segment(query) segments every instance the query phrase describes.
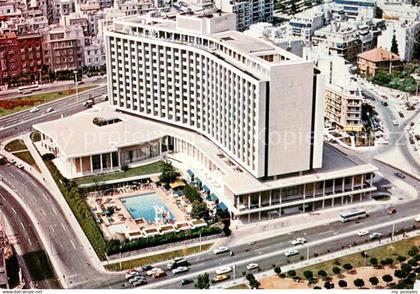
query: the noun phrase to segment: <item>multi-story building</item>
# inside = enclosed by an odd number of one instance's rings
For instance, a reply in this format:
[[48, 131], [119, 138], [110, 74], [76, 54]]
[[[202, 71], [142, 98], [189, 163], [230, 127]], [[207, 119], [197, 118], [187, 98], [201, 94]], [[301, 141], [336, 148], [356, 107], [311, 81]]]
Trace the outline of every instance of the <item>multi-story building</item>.
[[412, 21], [388, 20], [386, 23], [386, 28], [378, 38], [378, 46], [383, 48], [389, 51], [391, 50], [392, 42], [393, 37], [395, 36], [397, 42], [398, 48], [398, 54], [401, 60], [409, 62], [412, 61], [415, 45], [418, 39], [418, 35], [420, 34], [420, 21]]
[[56, 27], [43, 34], [43, 47], [44, 63], [49, 66], [50, 70], [55, 72], [65, 70], [73, 70], [82, 67], [84, 63], [84, 38], [82, 28], [78, 26], [67, 26], [65, 27]]
[[413, 1], [389, 0], [377, 0], [377, 6], [382, 9], [383, 14], [383, 18], [390, 20], [411, 21], [411, 22], [416, 21], [420, 21], [420, 17], [418, 5], [413, 5]]
[[236, 21], [237, 25], [236, 29], [239, 31], [243, 31], [249, 28], [250, 25], [255, 23], [262, 22], [272, 22], [273, 20], [274, 0], [223, 0], [219, 1], [215, 1], [215, 6], [225, 12], [228, 12], [236, 14]]
[[401, 68], [401, 64], [399, 56], [382, 48], [375, 48], [373, 49], [358, 55], [357, 61], [357, 65], [359, 73], [366, 76], [373, 76], [379, 71], [384, 71], [391, 72], [395, 70], [399, 70]]
[[17, 82], [19, 78], [28, 78], [34, 81], [38, 76], [42, 63], [42, 50], [41, 46], [42, 42], [41, 35], [28, 35], [18, 36], [13, 32], [0, 36], [0, 84], [5, 84]]
[[8, 31], [12, 31], [19, 35], [22, 35], [34, 33], [39, 33], [39, 31], [44, 29], [48, 27], [48, 20], [43, 16], [40, 16], [36, 17], [28, 17], [30, 18], [18, 17], [9, 19], [6, 23], [6, 28]]
[[322, 27], [325, 23], [325, 12], [318, 8], [322, 8], [322, 6], [318, 6], [311, 9], [295, 14], [291, 19], [288, 24], [288, 32], [289, 36], [298, 37], [303, 40], [310, 41], [311, 36], [313, 35], [315, 31]]
[[325, 117], [331, 124], [336, 126], [337, 130], [355, 133], [363, 131], [363, 125], [361, 116], [362, 108], [362, 96], [356, 84], [349, 83], [349, 84], [343, 86], [339, 86], [332, 84], [327, 84], [325, 90]]
[[277, 12], [283, 13], [288, 15], [292, 15], [306, 10], [318, 5], [319, 5], [325, 1], [319, 0], [276, 0], [275, 3], [275, 8]]
[[[304, 60], [263, 40], [236, 31], [236, 15], [229, 13], [207, 11], [185, 15], [152, 14], [117, 20], [105, 33], [107, 63], [109, 106], [95, 111], [89, 111], [57, 121], [38, 124], [33, 127], [43, 134], [37, 146], [41, 152], [53, 152], [56, 156], [55, 163], [64, 176], [71, 178], [119, 170], [124, 166], [135, 166], [158, 160], [168, 154], [184, 175], [194, 175], [194, 180], [203, 184], [227, 206], [233, 218], [245, 221], [261, 220], [365, 200], [375, 188], [372, 181], [375, 167], [342, 155], [331, 147], [323, 144], [324, 80], [311, 61]], [[68, 140], [84, 144], [66, 144]]]
[[375, 17], [376, 15], [376, 1], [374, 0], [334, 0], [335, 3], [343, 7], [345, 13], [348, 17], [354, 19], [359, 18], [365, 18], [370, 19]]
[[103, 40], [99, 38], [92, 38], [89, 45], [84, 46], [84, 65], [88, 67], [95, 67], [104, 66], [106, 63], [104, 44]]
[[374, 48], [377, 38], [376, 30], [373, 23], [350, 21], [348, 22], [333, 22], [329, 25], [317, 30], [312, 38], [312, 42], [314, 46], [323, 46], [329, 48], [329, 52], [334, 52], [343, 57], [349, 61], [355, 61], [358, 54], [367, 50]]

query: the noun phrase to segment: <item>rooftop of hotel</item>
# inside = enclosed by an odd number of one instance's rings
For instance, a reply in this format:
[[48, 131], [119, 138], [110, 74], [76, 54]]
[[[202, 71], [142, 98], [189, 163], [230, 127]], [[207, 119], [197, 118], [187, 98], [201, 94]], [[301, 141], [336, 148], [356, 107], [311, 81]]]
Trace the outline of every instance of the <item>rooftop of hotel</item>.
[[[207, 138], [197, 133], [166, 124], [156, 122], [136, 116], [117, 112], [107, 105], [102, 104], [96, 109], [92, 109], [66, 118], [34, 125], [35, 129], [51, 137], [67, 157], [77, 157], [115, 151], [120, 147], [146, 143], [167, 135], [187, 141], [194, 145], [214, 163], [222, 171], [220, 177], [225, 185], [236, 195], [243, 194], [300, 184], [308, 183], [319, 180], [335, 178], [339, 176], [348, 176], [375, 171], [376, 167], [341, 153], [325, 143], [323, 154], [323, 168], [307, 172], [300, 176], [293, 176], [267, 181], [261, 181], [250, 174]], [[97, 116], [106, 119], [120, 119], [120, 122], [100, 127], [92, 123]]]

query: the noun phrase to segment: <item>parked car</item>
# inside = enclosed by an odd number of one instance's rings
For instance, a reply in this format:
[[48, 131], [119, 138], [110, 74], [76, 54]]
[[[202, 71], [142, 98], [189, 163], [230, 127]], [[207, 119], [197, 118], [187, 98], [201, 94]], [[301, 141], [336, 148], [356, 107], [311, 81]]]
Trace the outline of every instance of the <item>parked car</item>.
[[225, 247], [220, 247], [216, 249], [212, 252], [217, 255], [218, 254], [225, 253], [229, 251], [229, 248]]
[[159, 271], [161, 272], [156, 272], [152, 274], [152, 276], [154, 279], [166, 276], [166, 273], [163, 271]]
[[373, 233], [369, 235], [369, 240], [373, 240], [378, 239], [383, 236], [381, 235], [383, 234], [376, 232]]
[[387, 213], [389, 214], [393, 214], [397, 212], [396, 208], [392, 207], [391, 207], [387, 209]]
[[256, 263], [251, 263], [249, 264], [248, 264], [246, 268], [248, 269], [246, 270], [251, 270], [259, 268], [259, 265]]
[[140, 279], [132, 283], [133, 286], [136, 287], [147, 284], [147, 280], [145, 279]]
[[125, 275], [125, 279], [128, 280], [136, 276], [138, 276], [141, 274], [136, 270], [130, 270], [128, 271], [127, 271]]
[[232, 267], [228, 266], [224, 267], [222, 267], [216, 270], [216, 274], [219, 275], [228, 273], [232, 271]]
[[172, 270], [172, 273], [175, 274], [186, 272], [190, 269], [186, 266], [181, 266], [179, 267], [178, 267]]
[[153, 268], [149, 270], [145, 273], [149, 276], [151, 276], [156, 273], [163, 272], [163, 270], [159, 268]]
[[292, 245], [303, 245], [306, 241], [306, 239], [304, 238], [297, 238], [291, 241]]
[[226, 280], [230, 278], [230, 276], [228, 275], [218, 275], [212, 279], [211, 282], [214, 283], [220, 282]]
[[20, 163], [16, 163], [16, 167], [20, 169], [24, 169], [24, 165]]
[[363, 236], [369, 234], [369, 231], [367, 230], [361, 230], [356, 234], [359, 236]]
[[181, 279], [181, 284], [182, 286], [193, 283], [194, 281], [191, 279], [183, 279], [182, 281]]
[[132, 284], [137, 281], [140, 280], [146, 279], [143, 277], [138, 275], [136, 276], [135, 276], [129, 279], [128, 281], [131, 285]]
[[181, 257], [177, 257], [170, 261], [167, 265], [167, 269], [170, 270], [174, 269], [181, 266], [186, 266], [188, 265], [188, 261], [185, 258]]
[[399, 172], [395, 172], [394, 175], [402, 179], [406, 178], [405, 177], [405, 175], [403, 173]]
[[149, 271], [150, 270], [154, 268], [150, 265], [142, 265], [140, 269], [145, 272]]
[[288, 249], [290, 250], [286, 251], [284, 255], [287, 257], [293, 256], [299, 254], [299, 252], [297, 250], [293, 249]]

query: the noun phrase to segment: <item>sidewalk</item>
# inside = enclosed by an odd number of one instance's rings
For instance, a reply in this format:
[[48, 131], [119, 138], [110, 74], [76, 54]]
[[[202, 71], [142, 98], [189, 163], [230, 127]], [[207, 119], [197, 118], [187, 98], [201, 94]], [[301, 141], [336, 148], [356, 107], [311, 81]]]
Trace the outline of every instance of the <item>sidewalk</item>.
[[279, 235], [286, 234], [296, 231], [327, 224], [339, 220], [339, 215], [341, 211], [346, 211], [353, 208], [364, 209], [369, 212], [384, 209], [390, 205], [394, 201], [398, 201], [395, 199], [381, 203], [373, 200], [362, 203], [357, 203], [350, 205], [331, 208], [311, 213], [302, 214], [279, 218], [270, 220], [262, 221], [256, 223], [243, 225], [236, 228], [234, 224], [231, 225], [232, 235], [227, 239], [218, 241], [215, 246], [234, 246], [264, 239], [275, 237]]
[[[375, 242], [367, 243], [342, 250], [329, 254], [303, 261], [298, 262], [293, 264], [285, 265], [281, 267], [282, 272], [285, 273], [290, 270], [294, 270], [331, 260], [341, 257], [359, 252], [361, 252], [393, 243], [409, 238], [417, 236], [420, 236], [420, 230], [407, 233], [404, 239], [401, 234], [400, 236], [396, 236], [392, 239], [390, 238], [382, 239], [381, 243]], [[240, 277], [240, 278], [215, 285], [217, 286], [210, 287], [214, 289], [221, 288], [226, 288], [234, 286], [240, 284], [244, 283], [248, 283], [245, 277]], [[270, 270], [254, 274], [255, 278], [259, 279], [265, 277], [275, 275], [274, 270]]]

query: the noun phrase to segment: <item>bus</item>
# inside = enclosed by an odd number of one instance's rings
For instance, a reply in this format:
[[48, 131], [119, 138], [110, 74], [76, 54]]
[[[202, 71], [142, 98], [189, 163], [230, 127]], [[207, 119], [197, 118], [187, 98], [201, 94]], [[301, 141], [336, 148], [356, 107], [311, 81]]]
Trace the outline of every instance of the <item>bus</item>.
[[34, 91], [39, 90], [39, 86], [38, 84], [34, 84], [34, 85], [23, 86], [18, 88], [18, 93], [21, 94], [28, 94], [33, 92]]
[[344, 212], [340, 214], [340, 221], [344, 223], [345, 222], [354, 220], [361, 219], [368, 217], [368, 215], [366, 211], [364, 210], [353, 210], [345, 212]]

